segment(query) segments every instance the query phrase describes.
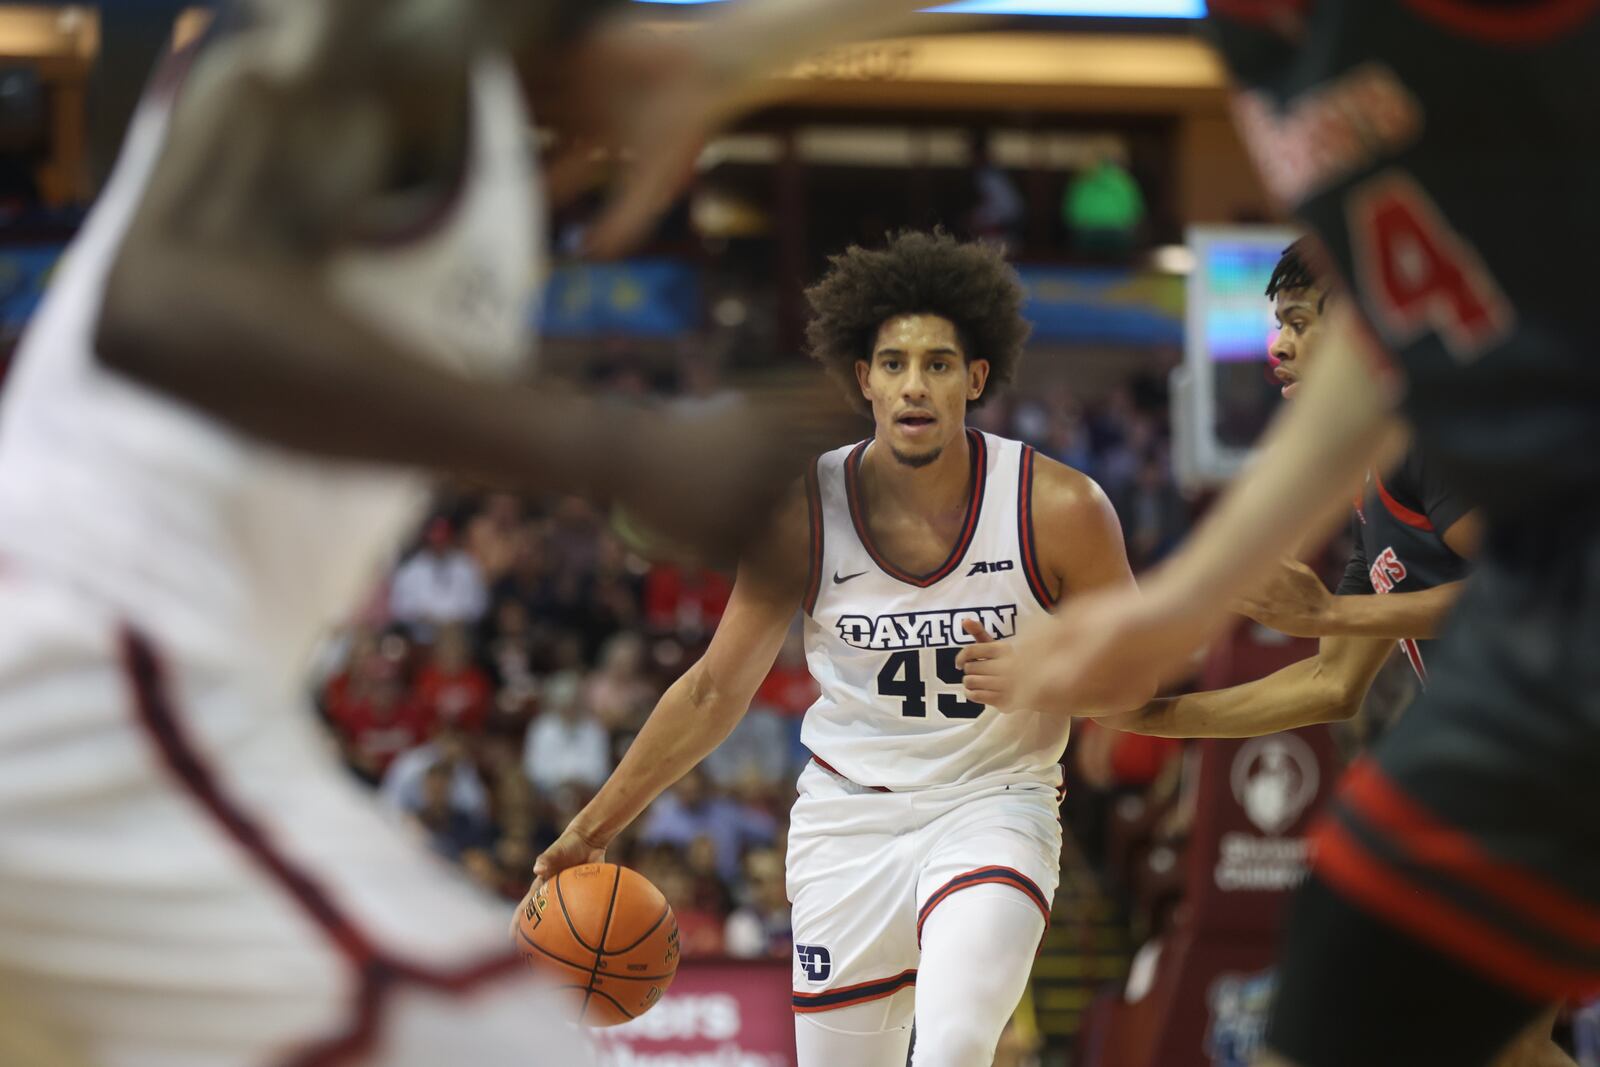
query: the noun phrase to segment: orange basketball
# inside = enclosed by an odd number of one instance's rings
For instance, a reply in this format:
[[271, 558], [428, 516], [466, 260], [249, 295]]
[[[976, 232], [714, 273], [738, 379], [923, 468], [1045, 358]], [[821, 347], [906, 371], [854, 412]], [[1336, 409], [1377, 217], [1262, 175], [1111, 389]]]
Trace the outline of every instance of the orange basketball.
[[657, 1003], [673, 980], [680, 958], [678, 926], [670, 907], [654, 884], [633, 870], [608, 862], [571, 867], [540, 887], [517, 914], [519, 947], [535, 968], [553, 977], [559, 987], [571, 993], [579, 1023], [600, 1027], [616, 1025], [637, 1017]]

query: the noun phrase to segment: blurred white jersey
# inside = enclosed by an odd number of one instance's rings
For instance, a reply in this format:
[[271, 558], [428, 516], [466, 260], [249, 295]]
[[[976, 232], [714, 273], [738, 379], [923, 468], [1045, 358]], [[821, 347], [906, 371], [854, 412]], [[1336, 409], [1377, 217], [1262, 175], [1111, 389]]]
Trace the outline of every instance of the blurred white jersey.
[[[107, 275], [165, 141], [172, 95], [157, 88], [137, 112], [115, 172], [67, 255], [21, 344], [0, 411], [0, 558], [75, 586], [119, 611], [187, 661], [228, 662], [245, 653], [288, 669], [298, 667], [319, 633], [350, 610], [359, 594], [370, 587], [425, 499], [422, 479], [393, 471], [327, 462], [267, 447], [101, 367], [91, 350]], [[325, 282], [373, 325], [462, 375], [510, 375], [532, 350], [530, 317], [543, 225], [518, 81], [507, 59], [486, 55], [474, 70], [469, 155], [457, 189], [422, 233], [390, 235], [335, 257]], [[357, 398], [347, 417], [362, 418]]]
[[[0, 945], [0, 972], [25, 1016], [73, 1041], [92, 1067], [431, 1067], [456, 1060], [484, 1067], [590, 1062], [581, 1037], [558, 1023], [547, 990], [508, 942], [509, 910], [433, 854], [343, 769], [302, 694], [302, 659], [318, 634], [371, 585], [425, 498], [421, 478], [308, 458], [265, 446], [103, 369], [91, 351], [107, 273], [166, 138], [171, 101], [157, 92], [139, 110], [112, 180], [71, 249], [22, 345], [0, 409]], [[525, 356], [541, 219], [518, 84], [506, 60], [487, 55], [473, 72], [470, 147], [458, 189], [429, 230], [339, 255], [323, 282], [372, 323], [461, 375], [509, 375]], [[362, 419], [359, 396], [346, 417]]]
[[995, 781], [1026, 781], [1059, 786], [1070, 719], [1026, 711], [1002, 713], [965, 699], [955, 656], [973, 640], [962, 628], [962, 620], [975, 619], [995, 638], [1009, 638], [1025, 620], [1047, 614], [1052, 597], [1040, 574], [1033, 542], [1031, 496], [1034, 452], [1022, 443], [968, 430], [973, 465], [969, 508], [962, 533], [945, 562], [929, 575], [910, 575], [897, 568], [873, 547], [863, 512], [858, 473], [868, 442], [830, 452], [818, 460], [810, 487], [812, 524], [811, 576], [806, 599], [805, 640], [809, 667], [822, 692], [804, 718], [801, 740], [823, 766], [859, 785], [898, 790]]

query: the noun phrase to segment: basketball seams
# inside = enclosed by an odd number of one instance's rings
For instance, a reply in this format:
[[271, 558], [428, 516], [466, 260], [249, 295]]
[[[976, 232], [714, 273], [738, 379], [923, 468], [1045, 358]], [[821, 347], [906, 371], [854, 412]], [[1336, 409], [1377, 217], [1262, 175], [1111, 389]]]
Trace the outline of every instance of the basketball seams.
[[[588, 992], [599, 996], [610, 1002], [625, 1018], [631, 1020], [637, 1017], [634, 1013], [629, 1012], [616, 998], [602, 991], [596, 989], [592, 989]], [[587, 997], [584, 1010], [586, 1011], [587, 1005]], [[582, 1013], [580, 1013], [580, 1022], [582, 1018]]]
[[595, 953], [598, 959], [600, 950], [588, 944], [578, 931], [570, 916], [565, 903], [561, 885], [561, 874], [565, 874], [565, 870], [555, 878], [554, 882], [560, 908], [565, 921], [574, 938], [581, 947]]
[[606, 956], [616, 956], [625, 954], [637, 948], [652, 935], [657, 931], [671, 914], [670, 905], [664, 904], [660, 915], [634, 942], [614, 950], [607, 951], [602, 948], [601, 955]]
[[[604, 945], [614, 913], [616, 900], [620, 885], [622, 868], [619, 866], [615, 868], [613, 886], [598, 941], [600, 945]], [[586, 1013], [590, 997], [596, 993], [595, 985], [603, 956], [602, 949], [592, 949], [595, 955], [593, 967], [591, 968], [588, 987], [579, 1015], [580, 1022]], [[627, 1014], [614, 999], [602, 993], [610, 1001]], [[559, 875], [557, 880], [559, 893]]]

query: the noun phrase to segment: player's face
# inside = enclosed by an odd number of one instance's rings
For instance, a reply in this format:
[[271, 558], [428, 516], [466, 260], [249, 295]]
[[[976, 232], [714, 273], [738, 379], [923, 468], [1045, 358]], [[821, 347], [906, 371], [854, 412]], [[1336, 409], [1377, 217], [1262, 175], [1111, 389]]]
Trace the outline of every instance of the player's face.
[[967, 404], [982, 395], [990, 364], [985, 360], [967, 358], [953, 322], [933, 314], [907, 314], [884, 321], [877, 334], [871, 359], [856, 362], [859, 386], [872, 407], [878, 439], [888, 445], [895, 457], [907, 466], [920, 467], [934, 462], [946, 446], [964, 430]]
[[1282, 396], [1291, 400], [1307, 370], [1309, 358], [1314, 358], [1315, 340], [1322, 317], [1319, 307], [1323, 300], [1322, 291], [1312, 288], [1279, 291], [1275, 296], [1274, 311], [1278, 329], [1269, 347], [1269, 354], [1276, 362], [1274, 373], [1282, 385]]

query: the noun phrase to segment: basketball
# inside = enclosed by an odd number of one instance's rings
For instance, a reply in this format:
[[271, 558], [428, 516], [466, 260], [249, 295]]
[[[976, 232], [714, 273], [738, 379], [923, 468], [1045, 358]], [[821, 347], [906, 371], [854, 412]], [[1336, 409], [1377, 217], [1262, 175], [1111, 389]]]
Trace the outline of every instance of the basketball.
[[578, 1023], [601, 1028], [627, 1022], [656, 1005], [674, 978], [680, 957], [677, 921], [661, 892], [649, 880], [632, 870], [608, 862], [570, 867], [545, 884], [525, 904], [517, 916], [519, 947], [536, 969], [553, 977], [558, 987], [570, 993]]

